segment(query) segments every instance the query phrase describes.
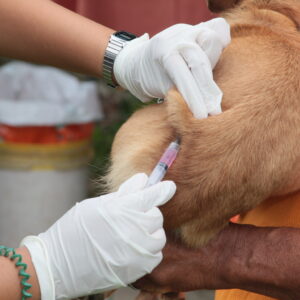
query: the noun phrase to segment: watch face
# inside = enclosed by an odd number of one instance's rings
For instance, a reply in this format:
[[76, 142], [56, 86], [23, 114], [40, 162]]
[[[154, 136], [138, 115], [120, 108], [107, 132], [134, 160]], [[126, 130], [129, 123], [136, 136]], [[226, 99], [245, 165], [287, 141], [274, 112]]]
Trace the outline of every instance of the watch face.
[[137, 36], [131, 33], [124, 31], [119, 31], [114, 34], [114, 35], [126, 41], [129, 41], [135, 39]]

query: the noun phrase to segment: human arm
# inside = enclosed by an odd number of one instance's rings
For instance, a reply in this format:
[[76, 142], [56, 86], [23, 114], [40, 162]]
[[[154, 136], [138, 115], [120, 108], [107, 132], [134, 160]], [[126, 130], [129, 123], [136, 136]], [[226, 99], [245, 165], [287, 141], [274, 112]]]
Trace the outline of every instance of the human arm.
[[[163, 217], [157, 206], [166, 202], [174, 195], [176, 188], [173, 182], [162, 182], [144, 190], [148, 177], [144, 174], [137, 174], [122, 184], [118, 191], [104, 196], [85, 200], [79, 203], [72, 208], [45, 232], [37, 236], [26, 237], [22, 242], [20, 248], [16, 249], [16, 253], [22, 255], [22, 260], [27, 266], [26, 272], [31, 276], [28, 282], [33, 285], [27, 292], [32, 294], [32, 300], [70, 299], [102, 291], [111, 290], [123, 286], [152, 271], [162, 259], [162, 249], [165, 245], [166, 239], [163, 227]], [[0, 300], [21, 300], [21, 279], [18, 274], [19, 270], [9, 258], [0, 255], [0, 271], [1, 275], [0, 288]]]
[[[17, 300], [21, 299], [21, 291], [20, 278], [18, 274], [19, 270], [11, 260], [3, 256], [0, 256], [0, 270], [1, 274], [0, 287], [0, 300], [6, 300], [8, 299], [13, 300]], [[22, 256], [22, 261], [27, 264], [27, 273], [31, 276], [28, 282], [33, 286], [30, 288], [30, 292], [32, 295], [32, 300], [40, 300], [40, 294], [39, 285], [36, 273], [30, 255], [28, 251], [25, 247], [23, 247], [16, 249], [16, 253], [21, 254]]]
[[41, 64], [46, 64], [69, 70], [96, 76], [100, 76], [102, 72], [102, 65], [104, 53], [110, 36], [115, 30], [106, 27], [74, 13], [51, 1], [42, 0], [33, 0], [29, 1], [19, 0], [0, 0], [0, 56], [19, 59], [33, 62]]
[[300, 229], [288, 228], [262, 228], [245, 225], [231, 224], [206, 246], [197, 250], [189, 249], [174, 243], [168, 243], [163, 252], [164, 258], [161, 264], [149, 275], [136, 282], [133, 286], [145, 290], [166, 292], [175, 291], [188, 291], [200, 289], [242, 289], [283, 300], [298, 300], [300, 295]]
[[[159, 33], [150, 40], [147, 34], [127, 43], [125, 47], [117, 57], [113, 70], [113, 76], [119, 85], [128, 90], [142, 101], [149, 101], [154, 98], [163, 98], [171, 87], [176, 85], [185, 97], [186, 101], [196, 117], [201, 118], [206, 117], [210, 114], [216, 114], [221, 112], [221, 105], [222, 93], [213, 80], [212, 71], [223, 49], [230, 41], [230, 33], [229, 26], [224, 19], [215, 19], [215, 20], [193, 26], [185, 24], [175, 25]], [[76, 14], [50, 1], [33, 0], [29, 2], [22, 0], [14, 0], [10, 1], [0, 0], [0, 56], [24, 60], [42, 64], [46, 64], [85, 74], [101, 77], [102, 73], [103, 57], [111, 35], [115, 31]]]
[[63, 299], [70, 299], [118, 288], [132, 282], [150, 272], [162, 259], [162, 249], [165, 245], [166, 239], [163, 227], [163, 217], [157, 206], [161, 205], [167, 201], [174, 195], [176, 188], [174, 183], [169, 181], [162, 182], [145, 189], [148, 178], [145, 174], [137, 174], [122, 184], [117, 192], [79, 202], [46, 231], [36, 236], [28, 236], [21, 242], [21, 246], [25, 246], [29, 251], [39, 284], [42, 300]]

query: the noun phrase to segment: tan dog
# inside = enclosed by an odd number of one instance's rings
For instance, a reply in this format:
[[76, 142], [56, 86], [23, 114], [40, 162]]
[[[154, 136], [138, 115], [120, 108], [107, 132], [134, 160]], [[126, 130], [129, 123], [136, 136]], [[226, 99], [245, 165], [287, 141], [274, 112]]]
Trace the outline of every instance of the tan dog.
[[[153, 105], [137, 112], [125, 123], [116, 136], [113, 146], [111, 161], [112, 165], [106, 180], [110, 191], [114, 190], [126, 179], [136, 172], [150, 173], [169, 142], [180, 136], [182, 142], [179, 156], [166, 177], [175, 181], [178, 189], [174, 199], [162, 207], [165, 220], [165, 229], [180, 228], [183, 239], [191, 246], [201, 246], [228, 223], [229, 218], [252, 208], [273, 194], [285, 193], [284, 188], [290, 192], [299, 188], [300, 179], [294, 175], [300, 173], [300, 36], [298, 29], [300, 22], [300, 1], [294, 0], [255, 0], [245, 0], [237, 7], [224, 15], [231, 25], [232, 42], [225, 50], [214, 72], [214, 78], [224, 93], [222, 114], [202, 120], [195, 120], [177, 91], [170, 91], [165, 104]], [[287, 187], [288, 182], [294, 186]]]
[[193, 247], [199, 247], [208, 241], [227, 224], [232, 216], [246, 212], [271, 196], [289, 193], [300, 189], [300, 142], [300, 31], [300, 0], [263, 0], [225, 1], [209, 1], [209, 6], [215, 10], [221, 10], [238, 4], [223, 15], [231, 25], [232, 42], [224, 51], [214, 71], [214, 78], [224, 93], [223, 102], [223, 113], [203, 120], [195, 120], [180, 95], [174, 90], [170, 92], [164, 104], [150, 106], [135, 113], [121, 128], [115, 138], [111, 156], [111, 167], [106, 179], [108, 190], [113, 192], [125, 180], [137, 172], [150, 173], [168, 144], [178, 136], [181, 138], [181, 149], [177, 159], [167, 174], [167, 178], [175, 181], [177, 185], [176, 196], [161, 208], [165, 218], [165, 229], [170, 230], [178, 229], [185, 243]]

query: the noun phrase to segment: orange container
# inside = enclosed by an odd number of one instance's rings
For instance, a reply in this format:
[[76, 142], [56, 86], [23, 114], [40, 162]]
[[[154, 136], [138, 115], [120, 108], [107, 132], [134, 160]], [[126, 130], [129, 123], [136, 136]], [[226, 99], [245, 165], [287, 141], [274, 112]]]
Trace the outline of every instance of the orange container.
[[72, 169], [82, 167], [86, 167], [91, 158], [93, 153], [91, 145], [91, 138], [94, 125], [91, 123], [88, 124], [74, 125], [69, 125], [61, 127], [39, 126], [16, 127], [0, 124], [0, 135], [1, 139], [0, 146], [0, 168], [4, 169], [35, 170], [61, 170]]
[[61, 144], [71, 142], [76, 142], [82, 140], [90, 139], [91, 137], [94, 126], [91, 122], [87, 124], [59, 126], [55, 127], [49, 126], [31, 126], [19, 127], [0, 124], [0, 136], [2, 141], [10, 143], [19, 143], [42, 144]]

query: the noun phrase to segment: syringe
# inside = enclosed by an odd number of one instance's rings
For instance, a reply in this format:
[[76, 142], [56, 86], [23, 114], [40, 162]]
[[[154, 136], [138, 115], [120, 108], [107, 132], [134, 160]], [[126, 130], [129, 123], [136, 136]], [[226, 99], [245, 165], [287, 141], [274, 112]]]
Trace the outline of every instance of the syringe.
[[169, 167], [171, 166], [175, 159], [179, 151], [180, 146], [180, 142], [178, 138], [177, 140], [171, 143], [170, 144], [163, 154], [158, 163], [155, 167], [150, 175], [147, 183], [146, 186], [147, 187], [151, 186], [161, 181], [165, 175]]

